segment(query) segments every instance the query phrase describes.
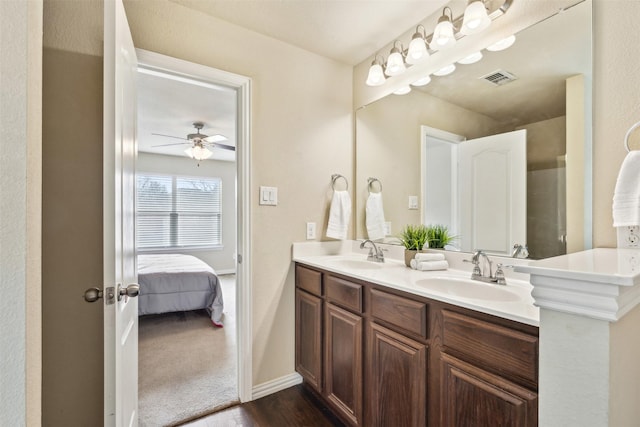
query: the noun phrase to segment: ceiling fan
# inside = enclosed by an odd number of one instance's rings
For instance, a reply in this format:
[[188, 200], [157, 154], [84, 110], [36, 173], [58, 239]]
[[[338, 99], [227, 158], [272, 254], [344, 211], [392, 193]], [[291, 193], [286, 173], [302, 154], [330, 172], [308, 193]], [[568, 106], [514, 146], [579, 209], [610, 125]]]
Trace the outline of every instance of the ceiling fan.
[[228, 139], [224, 135], [217, 134], [210, 136], [199, 132], [204, 126], [204, 122], [194, 122], [193, 125], [197, 132], [188, 134], [186, 138], [169, 135], [154, 133], [151, 135], [155, 135], [183, 140], [184, 142], [168, 144], [156, 145], [154, 147], [172, 146], [186, 144], [191, 146], [184, 150], [186, 154], [199, 161], [209, 158], [213, 154], [208, 148], [218, 148], [233, 151], [235, 151], [235, 146], [219, 143]]

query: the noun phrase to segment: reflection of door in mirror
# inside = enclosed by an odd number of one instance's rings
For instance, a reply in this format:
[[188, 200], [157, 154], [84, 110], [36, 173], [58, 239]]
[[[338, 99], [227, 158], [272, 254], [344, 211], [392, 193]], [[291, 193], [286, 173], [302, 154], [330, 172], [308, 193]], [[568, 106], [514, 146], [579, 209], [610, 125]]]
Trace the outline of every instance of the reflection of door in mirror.
[[423, 126], [423, 201], [423, 223], [428, 224], [444, 224], [458, 237], [454, 245], [466, 252], [480, 249], [493, 254], [509, 255], [515, 243], [524, 244], [526, 240], [526, 131], [522, 130], [484, 137], [458, 143], [462, 138]]

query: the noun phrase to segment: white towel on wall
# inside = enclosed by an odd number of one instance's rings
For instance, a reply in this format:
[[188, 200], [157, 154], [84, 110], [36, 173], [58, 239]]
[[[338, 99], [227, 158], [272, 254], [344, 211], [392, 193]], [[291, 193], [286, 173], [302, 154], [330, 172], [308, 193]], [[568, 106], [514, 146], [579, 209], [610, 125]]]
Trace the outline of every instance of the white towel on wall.
[[628, 153], [623, 162], [620, 169], [617, 180], [613, 200], [613, 224], [615, 227], [640, 225], [640, 151], [635, 150]]
[[327, 237], [341, 240], [346, 240], [351, 213], [351, 202], [349, 194], [347, 191], [334, 191], [330, 208], [328, 224], [326, 234]]
[[382, 197], [381, 192], [376, 193], [370, 193], [367, 199], [366, 204], [365, 217], [366, 215], [366, 226], [369, 240], [377, 240], [385, 237], [385, 221]]

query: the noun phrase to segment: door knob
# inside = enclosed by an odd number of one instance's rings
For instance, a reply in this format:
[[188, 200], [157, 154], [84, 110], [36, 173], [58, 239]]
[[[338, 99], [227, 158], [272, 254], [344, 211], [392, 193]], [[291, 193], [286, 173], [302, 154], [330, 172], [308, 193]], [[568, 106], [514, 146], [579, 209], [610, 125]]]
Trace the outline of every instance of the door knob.
[[114, 300], [114, 287], [107, 287], [104, 292], [98, 288], [94, 287], [86, 290], [83, 296], [85, 301], [91, 303], [95, 302], [99, 299], [104, 297], [106, 301], [105, 303], [108, 305], [112, 304]]
[[129, 285], [125, 287], [118, 285], [118, 301], [120, 301], [123, 297], [127, 298], [128, 297], [137, 297], [139, 294], [139, 285], [134, 283]]

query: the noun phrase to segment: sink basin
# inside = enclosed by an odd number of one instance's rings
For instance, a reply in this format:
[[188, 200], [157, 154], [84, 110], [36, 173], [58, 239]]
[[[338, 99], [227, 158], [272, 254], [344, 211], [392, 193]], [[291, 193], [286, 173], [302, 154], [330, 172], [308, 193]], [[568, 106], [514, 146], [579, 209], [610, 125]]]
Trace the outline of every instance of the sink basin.
[[416, 285], [430, 289], [438, 292], [469, 299], [495, 301], [507, 302], [521, 300], [520, 296], [502, 285], [489, 284], [469, 279], [445, 277], [435, 277], [433, 278], [421, 279], [415, 282]]
[[329, 262], [336, 267], [340, 268], [362, 270], [367, 270], [378, 269], [382, 268], [384, 264], [365, 260], [355, 259], [337, 259]]

